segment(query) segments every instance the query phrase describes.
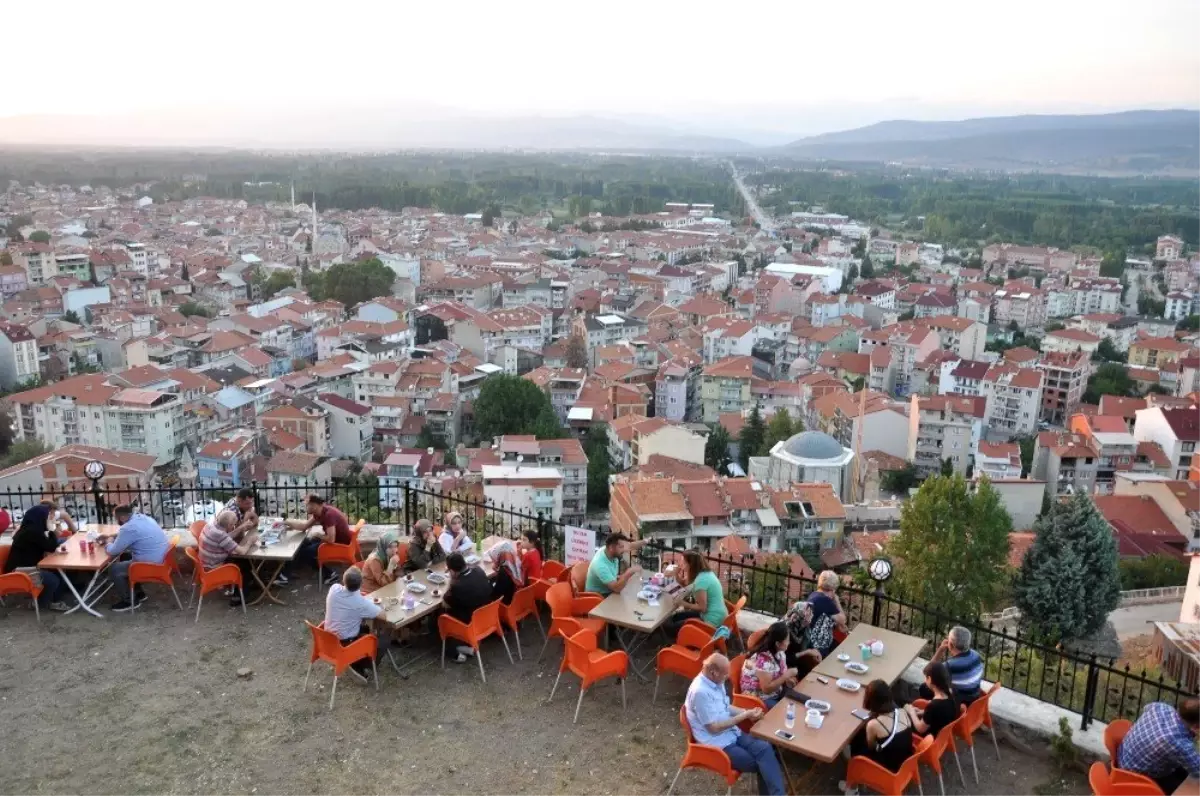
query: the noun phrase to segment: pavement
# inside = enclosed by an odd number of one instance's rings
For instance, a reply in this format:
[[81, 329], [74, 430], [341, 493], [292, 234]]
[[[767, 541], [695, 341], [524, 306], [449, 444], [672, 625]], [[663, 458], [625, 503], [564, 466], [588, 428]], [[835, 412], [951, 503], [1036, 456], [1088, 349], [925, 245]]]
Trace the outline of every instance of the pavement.
[[1137, 605], [1116, 609], [1108, 617], [1120, 639], [1153, 633], [1152, 621], [1178, 621], [1182, 605], [1182, 601]]

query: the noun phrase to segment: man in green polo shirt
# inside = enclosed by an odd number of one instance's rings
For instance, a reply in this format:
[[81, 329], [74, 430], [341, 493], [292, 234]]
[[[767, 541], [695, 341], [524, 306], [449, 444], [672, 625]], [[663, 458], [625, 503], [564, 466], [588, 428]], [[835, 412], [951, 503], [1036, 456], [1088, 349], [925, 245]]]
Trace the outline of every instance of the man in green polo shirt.
[[639, 548], [645, 544], [646, 540], [632, 542], [622, 533], [610, 533], [605, 540], [604, 546], [597, 550], [588, 567], [585, 590], [602, 596], [621, 591], [631, 577], [641, 571], [640, 565], [635, 564], [623, 573], [619, 572], [621, 558], [628, 552]]

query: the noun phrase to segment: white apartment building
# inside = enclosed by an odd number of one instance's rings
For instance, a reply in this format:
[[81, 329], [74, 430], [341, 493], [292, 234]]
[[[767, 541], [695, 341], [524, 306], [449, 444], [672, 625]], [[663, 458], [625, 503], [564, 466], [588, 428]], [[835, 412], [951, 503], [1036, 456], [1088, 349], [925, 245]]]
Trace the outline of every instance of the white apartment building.
[[0, 324], [0, 387], [7, 391], [39, 377], [40, 371], [36, 338], [26, 327], [9, 324]]
[[539, 514], [549, 518], [557, 518], [562, 515], [563, 499], [562, 475], [557, 469], [515, 463], [498, 465], [482, 465], [482, 474], [485, 501], [494, 505], [503, 505], [516, 512], [533, 516]]
[[1170, 461], [1172, 478], [1185, 481], [1189, 476], [1189, 469], [1193, 466], [1197, 445], [1200, 441], [1200, 412], [1194, 407], [1166, 409], [1158, 407], [1137, 410], [1134, 425], [1134, 437], [1137, 442], [1155, 442], [1162, 448]]
[[328, 427], [330, 431], [330, 455], [336, 458], [350, 459], [361, 462], [369, 461], [372, 454], [372, 442], [374, 431], [370, 406], [354, 402], [341, 396], [330, 393], [322, 393], [315, 397], [315, 403], [328, 411]]
[[1019, 445], [1015, 443], [993, 443], [985, 441], [981, 441], [976, 452], [974, 477], [986, 476], [992, 480], [1016, 479], [1020, 478], [1022, 470]]
[[1197, 309], [1200, 305], [1200, 294], [1182, 291], [1167, 293], [1165, 300], [1165, 306], [1163, 318], [1177, 322], [1183, 320], [1192, 314], [1197, 314]]

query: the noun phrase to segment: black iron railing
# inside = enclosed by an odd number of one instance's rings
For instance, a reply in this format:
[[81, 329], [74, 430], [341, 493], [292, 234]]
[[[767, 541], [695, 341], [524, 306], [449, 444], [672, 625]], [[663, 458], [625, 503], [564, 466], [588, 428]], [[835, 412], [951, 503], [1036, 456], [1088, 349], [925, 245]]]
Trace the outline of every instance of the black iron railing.
[[[1176, 704], [1191, 695], [1160, 673], [1118, 666], [1114, 659], [1080, 655], [1044, 645], [1015, 631], [932, 607], [915, 604], [893, 595], [843, 584], [838, 593], [851, 624], [861, 621], [928, 640], [922, 655], [929, 657], [952, 626], [960, 625], [972, 632], [974, 646], [985, 662], [987, 678], [1015, 691], [1081, 714], [1084, 730], [1093, 720], [1134, 719], [1148, 702], [1161, 701]], [[458, 512], [477, 542], [490, 535], [515, 538], [528, 529], [538, 529], [547, 558], [562, 560], [567, 525], [528, 509], [485, 502], [477, 493], [430, 491], [405, 482], [363, 483], [355, 480], [317, 484], [250, 483], [260, 515], [301, 517], [307, 494], [318, 493], [356, 520], [408, 528], [420, 518], [440, 524], [449, 512]], [[166, 527], [182, 527], [208, 516], [236, 494], [238, 488], [219, 484], [182, 484], [171, 486], [96, 486], [91, 489], [13, 489], [0, 492], [0, 505], [9, 509], [18, 525], [21, 512], [48, 497], [81, 521], [106, 521], [115, 506], [126, 502], [156, 517]], [[782, 567], [757, 566], [753, 556], [705, 555], [711, 569], [719, 576], [731, 601], [745, 594], [747, 609], [778, 616], [815, 589], [815, 581]], [[663, 558], [683, 551], [652, 543], [640, 549], [638, 559], [647, 568], [659, 568]], [[600, 543], [609, 528], [592, 524]]]

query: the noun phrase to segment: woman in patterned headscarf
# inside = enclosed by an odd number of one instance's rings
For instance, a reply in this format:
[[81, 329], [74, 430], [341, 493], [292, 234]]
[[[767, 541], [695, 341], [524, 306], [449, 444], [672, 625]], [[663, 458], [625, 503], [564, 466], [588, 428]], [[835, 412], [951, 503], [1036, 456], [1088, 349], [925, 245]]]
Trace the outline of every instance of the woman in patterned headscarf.
[[496, 544], [485, 552], [484, 559], [492, 564], [495, 571], [495, 576], [493, 582], [493, 599], [502, 599], [505, 604], [509, 604], [519, 584], [524, 583], [521, 567], [520, 555], [514, 542], [509, 540], [505, 540]]
[[372, 592], [394, 581], [398, 570], [400, 569], [398, 535], [394, 532], [386, 532], [379, 539], [374, 550], [361, 566], [363, 578], [361, 590], [364, 594]]

